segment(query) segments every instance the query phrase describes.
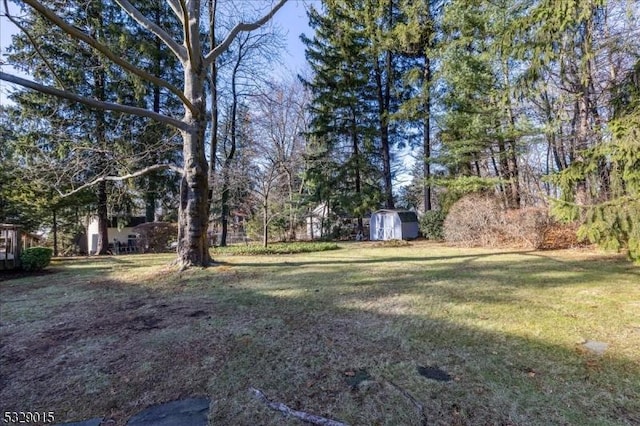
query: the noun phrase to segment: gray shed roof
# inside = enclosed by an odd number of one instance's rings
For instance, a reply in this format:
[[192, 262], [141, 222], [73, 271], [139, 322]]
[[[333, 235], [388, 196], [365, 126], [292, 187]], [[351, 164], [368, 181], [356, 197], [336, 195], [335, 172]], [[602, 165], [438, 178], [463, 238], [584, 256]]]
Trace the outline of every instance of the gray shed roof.
[[375, 213], [384, 212], [388, 212], [397, 213], [400, 219], [401, 223], [407, 223], [418, 222], [418, 219], [416, 213], [412, 211], [408, 210], [381, 209], [381, 210], [376, 211]]

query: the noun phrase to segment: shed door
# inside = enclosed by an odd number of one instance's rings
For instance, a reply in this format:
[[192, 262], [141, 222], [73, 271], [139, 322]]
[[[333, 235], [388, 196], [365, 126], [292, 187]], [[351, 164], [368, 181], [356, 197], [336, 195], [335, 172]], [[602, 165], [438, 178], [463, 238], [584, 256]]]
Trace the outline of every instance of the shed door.
[[394, 225], [394, 218], [393, 214], [387, 213], [380, 213], [377, 218], [377, 231], [376, 235], [378, 240], [390, 240], [395, 238]]
[[384, 214], [377, 214], [376, 221], [376, 240], [384, 240]]
[[385, 240], [391, 240], [397, 238], [395, 230], [396, 229], [395, 222], [395, 214], [393, 213], [386, 213], [385, 216], [386, 216], [385, 223]]

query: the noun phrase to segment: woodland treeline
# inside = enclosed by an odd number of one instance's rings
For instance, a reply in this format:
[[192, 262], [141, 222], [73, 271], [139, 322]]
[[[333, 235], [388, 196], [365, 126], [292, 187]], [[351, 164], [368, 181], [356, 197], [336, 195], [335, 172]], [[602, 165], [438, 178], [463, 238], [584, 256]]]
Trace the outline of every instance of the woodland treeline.
[[[195, 214], [219, 221], [224, 245], [232, 216], [249, 217], [249, 229], [267, 240], [298, 238], [305, 218], [319, 205], [329, 205], [328, 235], [342, 218], [353, 218], [362, 228], [365, 215], [379, 208], [412, 208], [445, 216], [456, 201], [471, 193], [493, 194], [505, 210], [547, 206], [557, 219], [579, 222], [581, 235], [610, 248], [628, 248], [632, 258], [640, 258], [640, 3], [636, 0], [323, 0], [307, 4], [311, 33], [303, 35], [309, 68], [289, 77], [276, 77], [272, 64], [281, 61], [283, 30], [269, 25], [240, 32], [219, 52], [214, 47], [225, 44], [235, 22], [251, 22], [264, 15], [246, 2], [211, 0], [207, 2], [141, 1], [135, 6], [148, 25], [136, 25], [125, 1], [29, 2], [11, 17], [23, 31], [14, 37], [7, 62], [43, 85], [102, 101], [137, 107], [163, 116], [181, 117], [194, 100], [180, 95], [191, 62], [182, 61], [178, 48], [150, 29], [152, 23], [188, 46], [215, 50], [216, 55], [202, 72], [202, 153], [206, 182], [198, 182], [193, 193], [209, 201]], [[145, 209], [148, 219], [188, 221], [183, 215], [188, 177], [185, 131], [179, 123], [89, 107], [29, 89], [20, 89], [1, 110], [2, 148], [0, 222], [17, 221], [32, 229], [55, 226], [67, 239], [81, 230], [83, 217], [90, 213], [105, 219]], [[56, 24], [30, 3], [46, 5], [62, 19], [114, 54], [114, 58]], [[177, 10], [198, 2], [199, 31], [189, 33]], [[415, 161], [409, 162], [399, 154], [410, 150]], [[410, 184], [399, 183], [398, 176], [411, 176]], [[132, 74], [122, 61], [140, 71]], [[199, 57], [189, 48], [186, 57]]]

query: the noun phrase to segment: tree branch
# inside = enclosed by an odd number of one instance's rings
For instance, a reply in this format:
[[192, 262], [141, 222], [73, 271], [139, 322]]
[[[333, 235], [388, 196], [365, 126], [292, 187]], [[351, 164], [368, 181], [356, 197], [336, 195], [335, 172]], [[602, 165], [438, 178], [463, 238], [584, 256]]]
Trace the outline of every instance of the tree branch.
[[179, 89], [166, 81], [138, 68], [114, 53], [104, 45], [79, 29], [69, 24], [59, 17], [50, 9], [46, 7], [36, 0], [24, 0], [24, 2], [37, 11], [42, 16], [60, 28], [65, 32], [74, 38], [83, 41], [124, 69], [150, 82], [162, 87], [166, 88], [180, 98], [183, 103], [189, 110], [194, 111], [193, 105]]
[[196, 70], [196, 65], [194, 59], [194, 53], [192, 43], [192, 24], [189, 19], [189, 13], [188, 8], [184, 0], [179, 0], [179, 4], [182, 15], [183, 26], [184, 30], [184, 43], [187, 48], [187, 59], [190, 63], [192, 68]]
[[12, 83], [38, 91], [46, 94], [81, 103], [90, 107], [102, 110], [121, 112], [143, 117], [147, 117], [174, 127], [180, 130], [189, 130], [189, 126], [184, 122], [165, 115], [154, 112], [143, 108], [135, 107], [97, 100], [79, 95], [66, 91], [47, 86], [2, 72], [0, 72], [0, 79]]
[[173, 12], [180, 22], [184, 25], [184, 21], [183, 20], [182, 15], [180, 12], [180, 8], [177, 2], [177, 0], [166, 0]]
[[66, 89], [65, 85], [59, 77], [50, 63], [41, 51], [38, 44], [24, 26], [16, 19], [14, 17], [9, 11], [7, 0], [4, 0], [4, 6], [6, 11], [5, 16], [19, 29], [24, 33], [29, 40], [33, 46], [37, 54], [42, 60], [53, 76], [56, 81], [62, 89]]
[[254, 388], [249, 388], [250, 392], [257, 398], [263, 402], [269, 407], [286, 415], [292, 416], [302, 420], [305, 422], [323, 426], [348, 426], [345, 423], [338, 421], [292, 409], [282, 403], [271, 402], [262, 391]]
[[252, 31], [259, 28], [269, 21], [275, 14], [288, 0], [280, 0], [268, 13], [258, 20], [251, 23], [239, 23], [235, 26], [221, 43], [204, 56], [204, 62], [205, 60], [204, 66], [208, 67], [212, 61], [228, 48], [238, 33], [245, 31]]
[[157, 170], [171, 170], [177, 173], [183, 173], [183, 169], [169, 164], [156, 164], [126, 175], [120, 176], [104, 176], [97, 178], [92, 181], [78, 187], [69, 192], [58, 191], [61, 197], [68, 197], [87, 188], [97, 184], [97, 183], [105, 181], [121, 181], [138, 177]]
[[118, 5], [137, 22], [144, 28], [156, 35], [174, 54], [177, 58], [183, 62], [186, 60], [186, 53], [184, 47], [179, 45], [166, 31], [148, 19], [127, 0], [115, 0]]

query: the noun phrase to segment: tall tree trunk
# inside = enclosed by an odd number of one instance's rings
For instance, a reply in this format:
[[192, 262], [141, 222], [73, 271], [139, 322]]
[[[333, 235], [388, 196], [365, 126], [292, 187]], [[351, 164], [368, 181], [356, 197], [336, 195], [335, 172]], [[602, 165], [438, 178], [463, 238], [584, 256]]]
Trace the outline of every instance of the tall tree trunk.
[[296, 229], [297, 221], [296, 212], [298, 205], [294, 201], [293, 177], [291, 173], [288, 168], [285, 168], [284, 173], [286, 174], [287, 180], [288, 197], [289, 205], [289, 228], [287, 238], [288, 241], [294, 241], [297, 239], [296, 234]]
[[[218, 106], [218, 90], [217, 86], [218, 80], [218, 73], [217, 60], [213, 60], [210, 67], [211, 77], [211, 121], [210, 146], [209, 169], [209, 182], [210, 190], [213, 186], [215, 177], [215, 164], [218, 140], [219, 113]], [[217, 0], [209, 0], [209, 17], [211, 25], [209, 35], [210, 46], [216, 46], [216, 41], [215, 31], [216, 29], [216, 22]], [[212, 198], [212, 193], [209, 197]]]
[[58, 236], [57, 215], [57, 209], [53, 208], [55, 209], [52, 209], [52, 221], [53, 243], [53, 256], [57, 257], [59, 253], [58, 244]]
[[[390, 102], [390, 76], [383, 77], [383, 72], [379, 64], [379, 60], [374, 60], [376, 87], [377, 85], [378, 122], [380, 129], [380, 133], [381, 151], [383, 167], [383, 188], [386, 208], [393, 209], [394, 207], [392, 184], [391, 160], [389, 134], [389, 111], [388, 107]], [[390, 67], [391, 56], [391, 52], [386, 52], [385, 65], [386, 69]]]
[[[145, 222], [153, 222], [156, 217], [156, 211], [157, 185], [156, 180], [158, 176], [155, 172], [151, 172], [146, 177], [146, 192], [144, 196], [145, 202]], [[162, 43], [159, 39], [156, 39], [155, 44], [155, 49], [153, 55], [153, 72], [155, 76], [160, 77], [162, 73], [161, 53]], [[161, 93], [160, 86], [153, 84], [153, 94], [152, 107], [154, 112], [159, 113], [160, 111], [160, 97]], [[155, 23], [159, 26], [161, 25], [161, 9], [159, 5], [156, 5], [155, 9], [153, 10]]]
[[189, 125], [189, 130], [182, 130], [184, 167], [180, 187], [180, 195], [178, 237], [178, 245], [177, 250], [179, 266], [184, 269], [193, 266], [208, 266], [211, 262], [207, 239], [208, 220], [209, 216], [208, 176], [208, 165], [205, 154], [206, 102], [204, 92], [204, 83], [203, 70], [194, 69], [191, 63], [187, 62], [184, 66], [185, 96], [192, 102], [195, 112], [187, 108], [183, 121]]
[[98, 230], [98, 236], [96, 252], [97, 255], [104, 255], [108, 254], [108, 205], [107, 192], [106, 188], [107, 184], [106, 181], [102, 181], [97, 184], [96, 192], [97, 204]]
[[[517, 141], [513, 138], [507, 138], [504, 145], [506, 149], [504, 152], [506, 169], [505, 167], [504, 172], [507, 179], [508, 186], [506, 195], [507, 203], [507, 208], [512, 209], [516, 209], [520, 208], [521, 197], [520, 193], [519, 172], [517, 154]], [[515, 117], [511, 100], [511, 92], [510, 71], [508, 59], [503, 59], [501, 63], [502, 65], [503, 82], [506, 92], [506, 103], [504, 107], [507, 117], [507, 123], [506, 130], [511, 133], [515, 127]], [[504, 154], [501, 151], [501, 156]]]
[[153, 186], [153, 176], [149, 176], [145, 178], [147, 181], [146, 192], [144, 196], [145, 202], [145, 222], [153, 222], [155, 219], [156, 204], [155, 189]]
[[[361, 179], [361, 174], [360, 167], [362, 162], [361, 162], [358, 143], [358, 135], [356, 123], [356, 112], [354, 108], [352, 108], [352, 125], [351, 132], [353, 152], [353, 157], [355, 164], [355, 189], [356, 197], [360, 200], [362, 188]], [[363, 233], [363, 219], [360, 213], [357, 218], [357, 229], [358, 233]]]
[[230, 124], [230, 138], [231, 144], [229, 152], [226, 155], [223, 173], [223, 184], [221, 202], [222, 206], [221, 213], [221, 233], [220, 246], [227, 246], [227, 241], [229, 208], [229, 173], [236, 150], [237, 144], [237, 109], [238, 105], [237, 82], [237, 75], [241, 61], [241, 50], [240, 48], [239, 56], [232, 73], [232, 80], [231, 84], [232, 90], [232, 100]]
[[222, 248], [227, 246], [228, 227], [228, 221], [230, 209], [229, 208], [229, 178], [228, 173], [225, 173], [223, 178], [221, 194], [221, 232], [219, 244]]
[[[97, 198], [98, 228], [98, 240], [96, 254], [101, 255], [107, 255], [109, 242], [108, 233], [108, 208], [107, 185], [106, 180], [98, 183], [96, 194]], [[99, 110], [94, 113], [96, 120], [96, 143], [101, 152], [98, 155], [101, 162], [100, 166], [106, 170], [108, 167], [108, 160], [103, 153], [108, 151], [106, 136], [106, 130], [105, 115], [104, 111]], [[98, 59], [94, 73], [95, 95], [96, 99], [106, 102], [105, 76], [105, 72], [99, 60]]]
[[267, 248], [268, 244], [268, 199], [266, 194], [265, 196], [263, 206], [263, 247]]
[[[593, 8], [591, 14], [585, 21], [581, 29], [582, 33], [582, 40], [580, 45], [581, 55], [579, 59], [583, 62], [580, 67], [580, 75], [579, 90], [577, 102], [578, 114], [578, 124], [575, 142], [576, 146], [576, 159], [579, 161], [583, 160], [583, 151], [590, 147], [591, 126], [589, 118], [593, 110], [592, 108], [591, 89], [593, 86], [593, 73], [591, 67], [591, 61], [589, 57], [593, 53], [592, 36], [592, 28], [595, 11]], [[576, 204], [581, 205], [585, 205], [589, 203], [589, 195], [586, 179], [582, 179], [577, 182], [575, 200]]]
[[423, 85], [423, 105], [424, 111], [423, 134], [423, 152], [424, 156], [423, 161], [423, 207], [425, 212], [432, 210], [431, 195], [431, 185], [430, 181], [431, 175], [431, 167], [430, 169], [431, 156], [430, 114], [431, 112], [430, 94], [431, 78], [430, 59], [427, 52], [424, 56]]

